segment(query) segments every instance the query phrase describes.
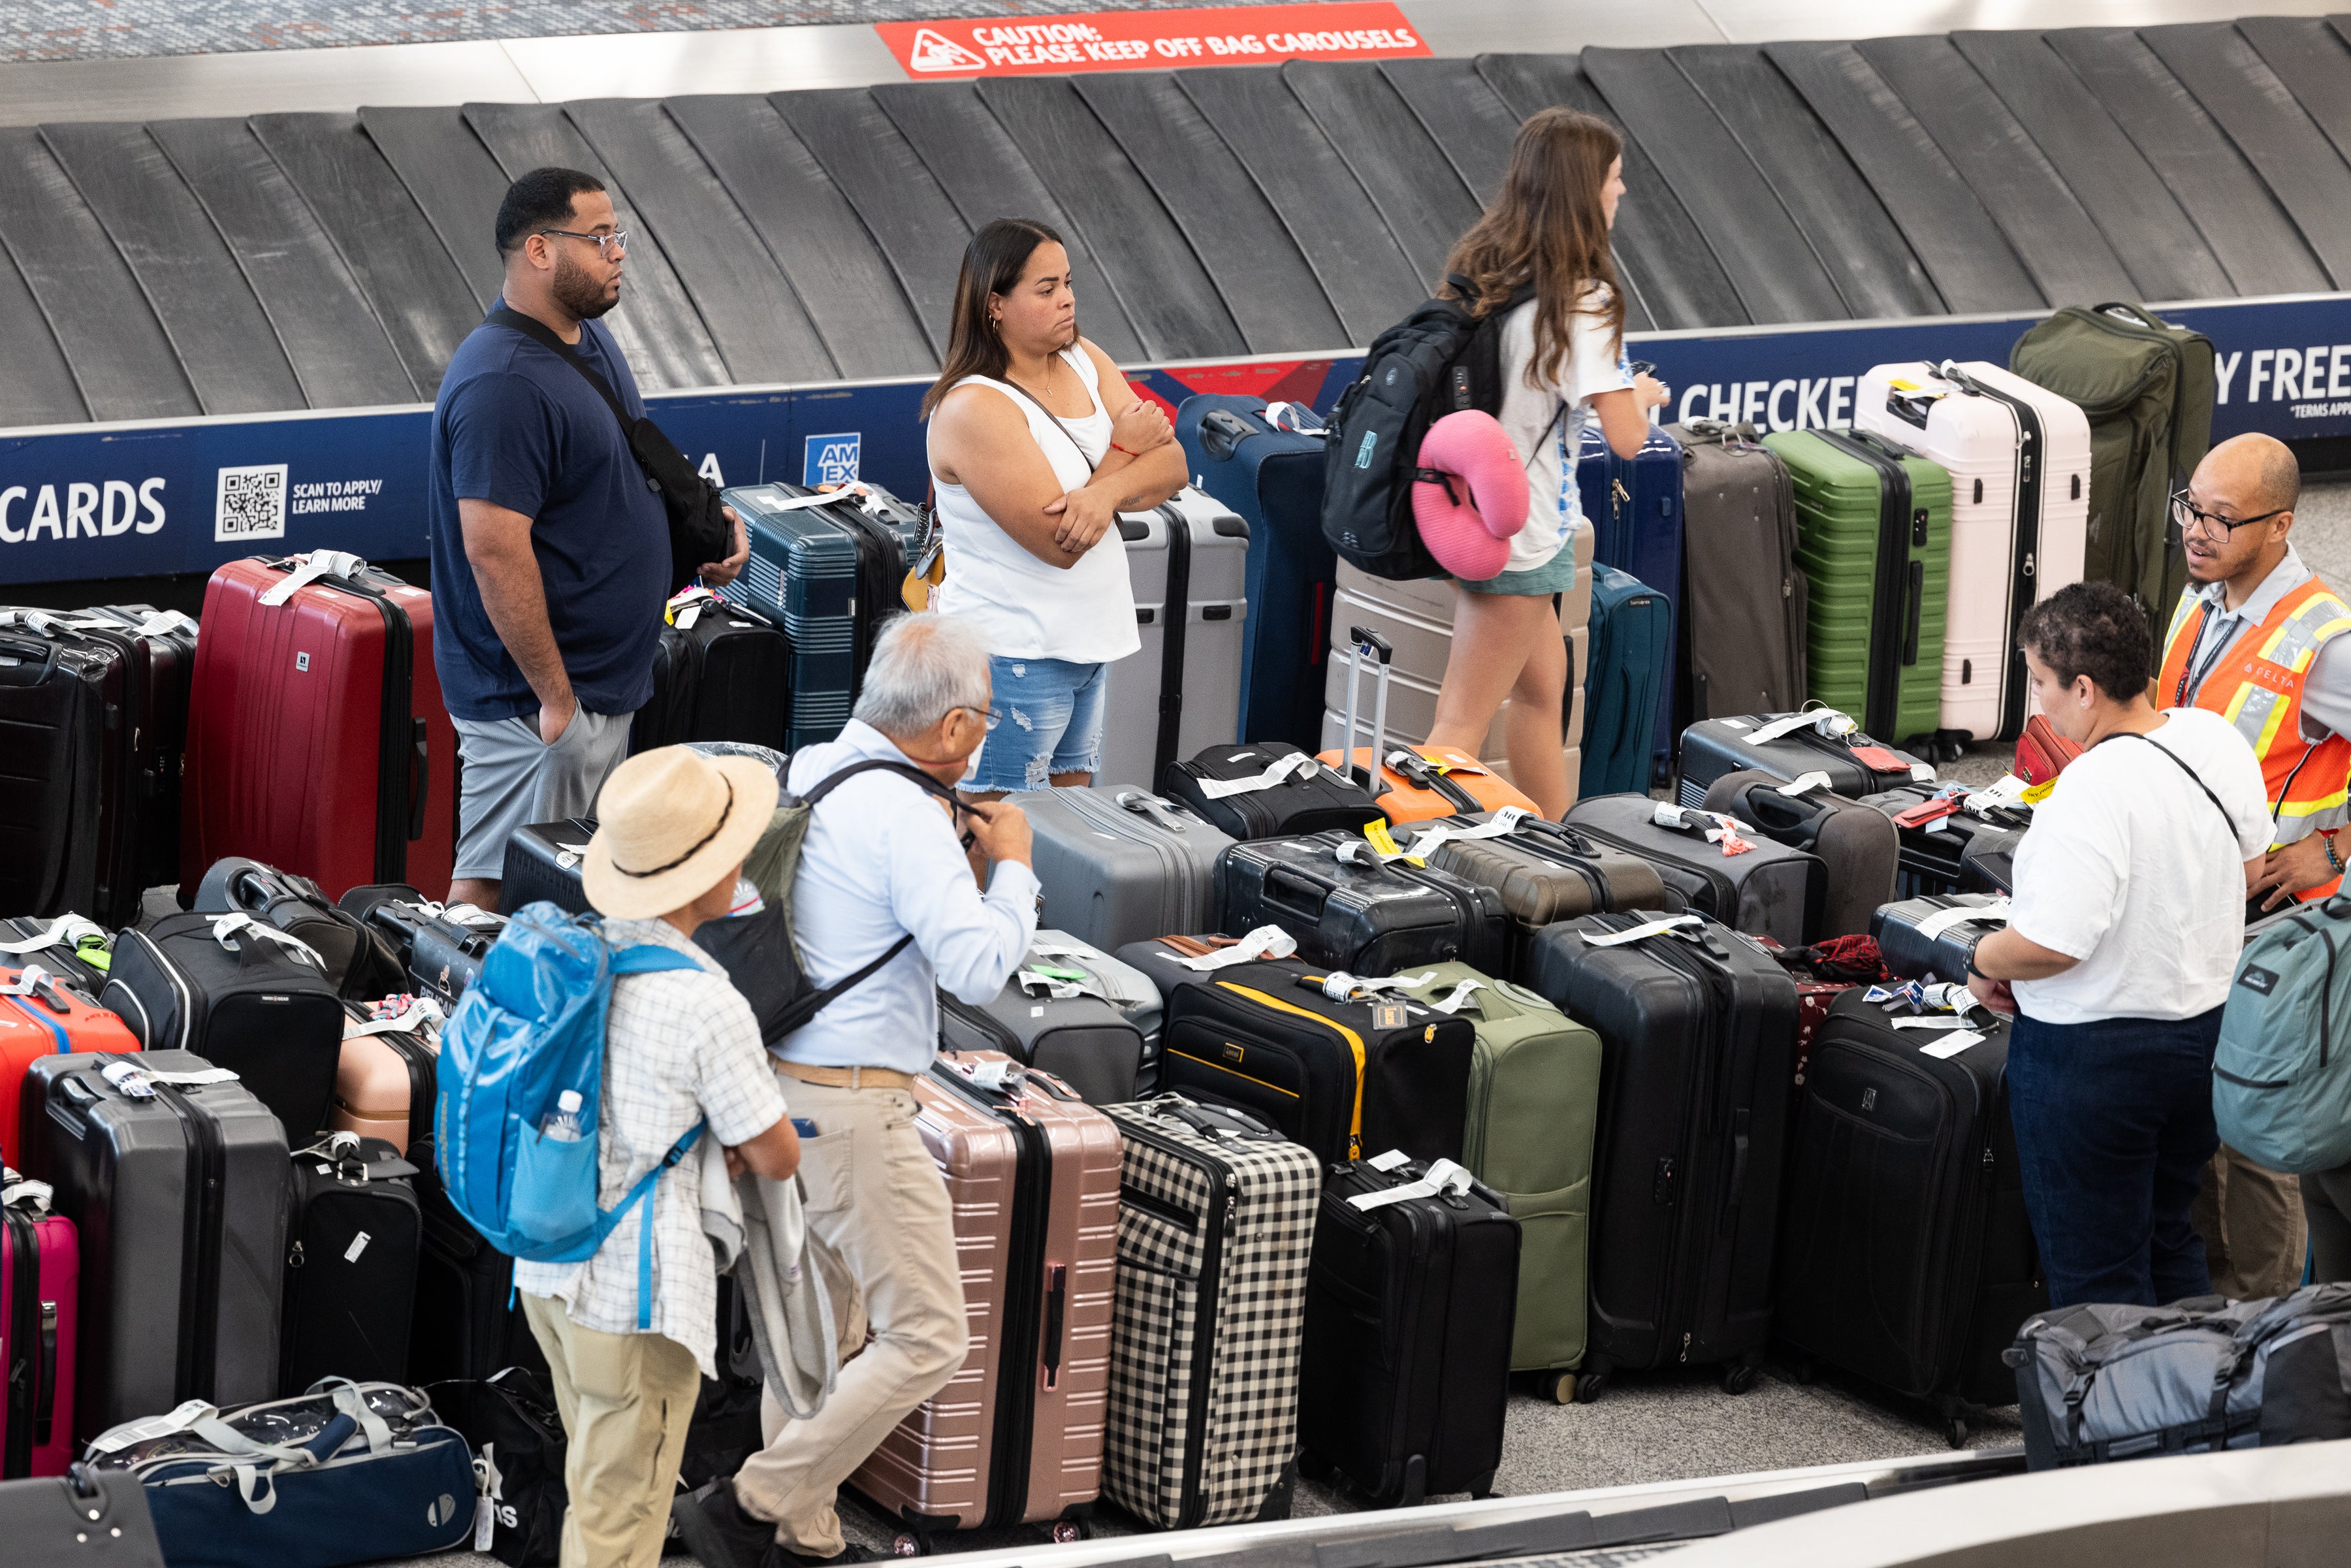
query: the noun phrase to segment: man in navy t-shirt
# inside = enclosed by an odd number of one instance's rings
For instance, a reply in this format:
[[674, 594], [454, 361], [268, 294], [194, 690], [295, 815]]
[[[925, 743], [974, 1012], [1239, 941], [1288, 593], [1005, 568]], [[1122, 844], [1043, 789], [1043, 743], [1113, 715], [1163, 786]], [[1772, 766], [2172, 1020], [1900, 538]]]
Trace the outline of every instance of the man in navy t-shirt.
[[[496, 908], [506, 842], [523, 824], [590, 815], [604, 779], [625, 755], [632, 714], [649, 699], [672, 559], [666, 512], [607, 402], [570, 362], [514, 329], [485, 322], [459, 348], [442, 380], [432, 430], [429, 497], [436, 670], [459, 736], [464, 766], [458, 848], [450, 900]], [[603, 378], [634, 418], [644, 413], [632, 374], [601, 317], [619, 301], [627, 239], [602, 183], [580, 171], [543, 167], [517, 178], [500, 204], [495, 238], [507, 265], [502, 303], [548, 327]], [[748, 556], [739, 520], [732, 557], [700, 568], [707, 586], [731, 581]]]

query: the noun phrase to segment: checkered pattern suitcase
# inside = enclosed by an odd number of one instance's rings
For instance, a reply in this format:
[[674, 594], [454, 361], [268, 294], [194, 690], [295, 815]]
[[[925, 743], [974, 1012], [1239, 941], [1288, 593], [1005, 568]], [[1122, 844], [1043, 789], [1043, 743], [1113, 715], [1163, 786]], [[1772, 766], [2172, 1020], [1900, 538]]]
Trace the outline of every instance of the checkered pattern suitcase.
[[1314, 1155], [1242, 1112], [1168, 1096], [1105, 1108], [1123, 1137], [1116, 1294], [1102, 1491], [1151, 1526], [1187, 1529], [1284, 1516], [1294, 1475], [1300, 1360], [1308, 1265], [1322, 1181]]

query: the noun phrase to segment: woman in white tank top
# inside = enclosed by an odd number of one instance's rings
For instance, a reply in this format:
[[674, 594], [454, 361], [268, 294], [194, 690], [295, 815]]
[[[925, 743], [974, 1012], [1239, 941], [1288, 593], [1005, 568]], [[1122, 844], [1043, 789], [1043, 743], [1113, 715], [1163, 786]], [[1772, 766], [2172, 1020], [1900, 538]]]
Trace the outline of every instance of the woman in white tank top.
[[1185, 457], [1160, 407], [1136, 395], [1106, 354], [1077, 333], [1070, 264], [1060, 236], [1041, 223], [1007, 218], [987, 224], [968, 243], [959, 278], [946, 366], [923, 404], [947, 574], [933, 607], [978, 622], [989, 634], [993, 694], [987, 739], [965, 789], [976, 795], [1089, 783], [1099, 758], [1104, 665], [1140, 648], [1117, 513], [1158, 507], [1186, 483]]

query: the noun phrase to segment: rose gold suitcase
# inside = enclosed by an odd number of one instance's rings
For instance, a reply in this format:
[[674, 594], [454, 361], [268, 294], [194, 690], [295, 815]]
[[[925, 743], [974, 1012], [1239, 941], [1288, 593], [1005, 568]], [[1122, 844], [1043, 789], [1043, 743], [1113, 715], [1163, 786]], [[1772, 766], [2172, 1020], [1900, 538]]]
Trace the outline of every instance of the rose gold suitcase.
[[[935, 1532], [1052, 1521], [1056, 1538], [1071, 1539], [1098, 1494], [1106, 1409], [1122, 1167], [1122, 1143], [1114, 1124], [1054, 1078], [996, 1051], [947, 1052], [916, 1087], [919, 1131], [946, 1177], [954, 1208], [971, 1338], [966, 1363], [946, 1387], [912, 1412], [850, 1481], [926, 1548]], [[999, 1070], [1010, 1071], [1007, 1091], [979, 1086], [967, 1074]]]
[[404, 1155], [411, 1140], [430, 1137], [437, 1090], [437, 1053], [418, 1017], [418, 1028], [366, 1034], [353, 1032], [365, 1026], [365, 1019], [348, 1019], [328, 1122], [329, 1129], [387, 1140]]

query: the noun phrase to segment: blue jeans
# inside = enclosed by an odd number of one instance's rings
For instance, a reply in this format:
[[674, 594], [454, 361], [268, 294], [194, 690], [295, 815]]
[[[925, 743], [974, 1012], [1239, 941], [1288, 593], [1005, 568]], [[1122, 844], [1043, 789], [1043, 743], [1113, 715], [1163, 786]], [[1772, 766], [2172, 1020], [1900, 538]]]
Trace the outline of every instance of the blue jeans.
[[2067, 1026], [2019, 1018], [2011, 1033], [2007, 1085], [2028, 1210], [2053, 1307], [2085, 1302], [2154, 1305], [2210, 1293], [2205, 1250], [2189, 1216], [2204, 1167], [2219, 1143], [2211, 1104], [2211, 1068], [2222, 1013], [2217, 1008], [2201, 1016], [2176, 1021], [2123, 1018]]
[[992, 705], [978, 771], [961, 787], [975, 793], [1048, 789], [1051, 775], [1097, 771], [1103, 725], [1107, 664], [1021, 658], [991, 657]]

